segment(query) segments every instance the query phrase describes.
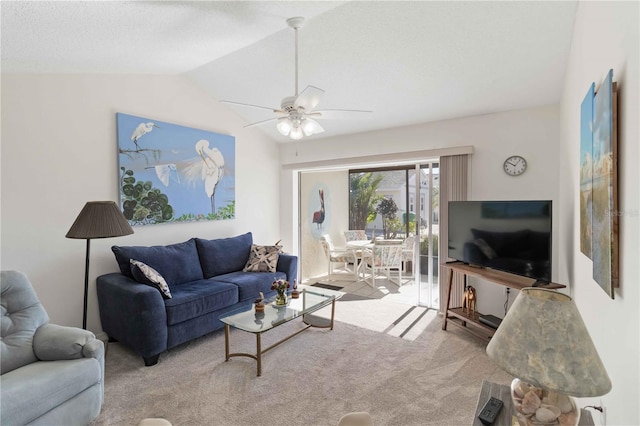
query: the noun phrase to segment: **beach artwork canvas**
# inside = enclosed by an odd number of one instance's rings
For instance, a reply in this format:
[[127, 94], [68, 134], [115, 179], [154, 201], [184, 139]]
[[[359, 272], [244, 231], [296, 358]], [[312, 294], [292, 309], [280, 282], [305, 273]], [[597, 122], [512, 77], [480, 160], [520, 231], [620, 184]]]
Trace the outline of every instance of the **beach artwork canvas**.
[[149, 118], [117, 113], [118, 169], [121, 208], [131, 226], [230, 219], [235, 218], [235, 137], [169, 123]]
[[592, 83], [581, 105], [580, 114], [580, 223], [580, 251], [591, 259], [591, 246], [592, 242], [591, 238], [592, 228], [592, 188], [593, 166], [592, 162], [593, 154], [593, 105], [595, 93], [595, 83]]
[[613, 81], [613, 70], [610, 70], [595, 96], [594, 107], [593, 139], [592, 178], [592, 242], [593, 278], [612, 299], [614, 295], [614, 289], [618, 283], [618, 240], [617, 173], [617, 147], [615, 123], [616, 106], [615, 93], [615, 85]]

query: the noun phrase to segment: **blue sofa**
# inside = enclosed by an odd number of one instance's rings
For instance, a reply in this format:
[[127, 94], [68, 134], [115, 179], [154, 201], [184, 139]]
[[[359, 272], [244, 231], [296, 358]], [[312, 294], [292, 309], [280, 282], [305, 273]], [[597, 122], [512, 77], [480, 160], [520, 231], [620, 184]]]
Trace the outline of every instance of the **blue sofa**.
[[[297, 276], [297, 256], [278, 254], [275, 272], [243, 272], [252, 251], [253, 238], [251, 232], [234, 237], [209, 240], [194, 238], [181, 243], [164, 246], [112, 246], [121, 273], [111, 273], [97, 277], [97, 291], [102, 328], [112, 341], [118, 341], [128, 346], [142, 356], [146, 366], [157, 364], [161, 352], [224, 327], [219, 317], [229, 311], [252, 304], [262, 291], [267, 298], [276, 293], [270, 289], [274, 279], [286, 279], [293, 283]], [[131, 259], [142, 262], [152, 268], [163, 277], [170, 291], [171, 298], [165, 297], [159, 289], [143, 282], [132, 268]]]

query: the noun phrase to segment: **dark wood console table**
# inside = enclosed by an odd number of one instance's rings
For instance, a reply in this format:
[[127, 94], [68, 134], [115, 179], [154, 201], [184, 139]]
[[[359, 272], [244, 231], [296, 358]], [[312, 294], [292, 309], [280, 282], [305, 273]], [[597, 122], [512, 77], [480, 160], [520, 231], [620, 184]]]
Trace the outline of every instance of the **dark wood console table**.
[[[502, 385], [484, 380], [482, 386], [478, 399], [477, 405], [472, 424], [474, 426], [484, 426], [478, 418], [479, 413], [490, 398], [493, 397], [500, 399], [504, 404], [495, 421], [492, 426], [510, 426], [519, 424], [515, 419], [513, 405], [510, 392], [510, 387], [507, 385]], [[593, 426], [594, 422], [590, 411], [581, 408], [580, 413], [579, 426]]]
[[[476, 312], [468, 313], [464, 311], [462, 306], [458, 307], [451, 307], [451, 301], [453, 278], [453, 273], [459, 273], [464, 275], [465, 287], [467, 286], [467, 277], [470, 276], [481, 278], [489, 282], [518, 290], [533, 286], [536, 280], [504, 272], [480, 267], [471, 266], [462, 262], [450, 262], [442, 265], [449, 269], [447, 299], [446, 310], [444, 314], [444, 318], [442, 329], [446, 330], [449, 323], [459, 326], [479, 337], [487, 340], [491, 338], [495, 332], [495, 329], [479, 321], [480, 313]], [[537, 288], [554, 289], [566, 288], [565, 285], [554, 283], [548, 283]], [[468, 328], [467, 324], [473, 326]]]

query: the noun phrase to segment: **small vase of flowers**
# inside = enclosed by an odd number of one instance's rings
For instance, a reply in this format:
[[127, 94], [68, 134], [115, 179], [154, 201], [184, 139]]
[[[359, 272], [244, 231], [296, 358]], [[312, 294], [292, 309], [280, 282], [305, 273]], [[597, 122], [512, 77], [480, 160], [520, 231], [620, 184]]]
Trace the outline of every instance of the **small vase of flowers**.
[[271, 287], [271, 290], [276, 290], [277, 294], [275, 300], [275, 304], [279, 306], [283, 306], [287, 304], [287, 296], [286, 291], [290, 286], [289, 282], [283, 279], [279, 279], [274, 281]]

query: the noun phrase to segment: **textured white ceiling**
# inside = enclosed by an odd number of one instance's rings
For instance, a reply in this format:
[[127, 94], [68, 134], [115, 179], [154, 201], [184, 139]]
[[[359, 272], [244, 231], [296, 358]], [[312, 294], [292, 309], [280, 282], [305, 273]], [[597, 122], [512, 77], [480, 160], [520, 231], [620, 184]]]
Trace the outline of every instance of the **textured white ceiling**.
[[[534, 2], [516, 1], [409, 1], [364, 1], [342, 2], [315, 1], [177, 2], [104, 1], [68, 2], [0, 2], [2, 18], [2, 72], [72, 72], [186, 74], [215, 98], [279, 108], [281, 99], [294, 94], [294, 33], [285, 23], [286, 18], [299, 15], [308, 18], [300, 32], [300, 90], [310, 83], [327, 91], [318, 108], [359, 109], [374, 110], [371, 120], [322, 120], [326, 132], [309, 139], [556, 103], [560, 98], [577, 1]], [[234, 106], [234, 110], [249, 123], [270, 118], [270, 111]], [[258, 127], [276, 140], [285, 142], [272, 123]]]

